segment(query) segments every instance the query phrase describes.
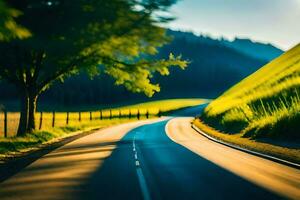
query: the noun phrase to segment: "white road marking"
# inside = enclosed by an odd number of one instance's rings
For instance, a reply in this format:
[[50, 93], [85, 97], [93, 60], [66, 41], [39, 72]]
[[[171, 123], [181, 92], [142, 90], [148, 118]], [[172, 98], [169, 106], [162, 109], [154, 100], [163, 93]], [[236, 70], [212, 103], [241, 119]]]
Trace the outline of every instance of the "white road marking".
[[135, 143], [136, 135], [134, 135], [133, 140], [133, 148], [135, 160], [136, 170], [139, 184], [141, 189], [142, 195], [144, 200], [151, 200], [151, 197], [147, 186], [146, 181], [141, 168], [140, 163], [138, 159], [136, 145]]
[[143, 197], [144, 200], [151, 200], [151, 197], [149, 192], [148, 189], [145, 179], [145, 178], [142, 171], [140, 167], [135, 169], [137, 170], [138, 181], [139, 179], [139, 185], [140, 185]]
[[134, 137], [132, 142], [133, 148], [134, 153], [136, 151], [135, 146], [135, 137]]
[[135, 138], [134, 136], [132, 144], [133, 146], [133, 151], [135, 152], [136, 151], [135, 144]]
[[140, 165], [139, 161], [137, 161], [139, 160], [135, 161], [136, 166], [139, 167]]

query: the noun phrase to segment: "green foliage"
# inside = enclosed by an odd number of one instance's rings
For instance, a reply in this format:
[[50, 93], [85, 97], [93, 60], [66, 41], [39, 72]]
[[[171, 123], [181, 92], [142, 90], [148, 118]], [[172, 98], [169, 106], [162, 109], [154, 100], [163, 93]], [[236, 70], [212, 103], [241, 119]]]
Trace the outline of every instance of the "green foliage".
[[25, 28], [17, 24], [16, 19], [18, 17], [22, 14], [21, 12], [15, 9], [9, 8], [7, 6], [3, 0], [0, 0], [0, 41], [6, 41], [12, 39], [22, 39], [27, 38], [31, 36], [31, 33]]
[[[184, 69], [187, 65], [187, 61], [182, 61], [180, 56], [175, 57], [170, 53], [169, 60], [161, 59], [163, 60], [153, 61], [141, 60], [133, 65], [129, 64], [122, 63], [118, 63], [116, 67], [111, 67], [107, 68], [105, 72], [111, 76], [116, 79], [116, 85], [124, 85], [128, 90], [139, 93], [140, 92], [144, 92], [147, 96], [151, 97], [155, 92], [159, 92], [160, 88], [158, 84], [151, 84], [150, 79], [153, 73], [157, 72], [163, 75], [169, 75], [169, 66], [178, 66]], [[129, 68], [134, 68], [139, 68], [134, 72]]]
[[233, 130], [237, 133], [242, 133], [246, 137], [257, 138], [261, 137], [270, 138], [268, 137], [293, 140], [300, 140], [300, 135], [299, 133], [300, 127], [297, 121], [299, 120], [300, 102], [299, 93], [300, 95], [300, 44], [285, 53], [239, 83], [227, 91], [221, 96], [210, 104], [206, 109], [203, 117], [210, 120], [214, 124], [219, 123], [212, 119], [220, 119], [222, 124], [221, 129], [228, 130]]
[[[99, 74], [99, 65], [103, 66], [103, 72], [115, 77], [117, 85], [124, 84], [126, 88], [134, 92], [143, 92], [149, 96], [160, 90], [158, 84], [152, 84], [150, 80], [155, 71], [163, 75], [168, 75], [168, 67], [175, 66], [186, 67], [187, 62], [173, 56], [166, 60], [155, 60], [149, 56], [157, 53], [157, 49], [171, 40], [157, 23], [161, 23], [162, 17], [157, 18], [156, 11], [165, 10], [175, 1], [124, 1], [120, 0], [78, 1], [56, 1], [44, 2], [28, 1], [28, 3], [10, 3], [23, 13], [19, 18], [20, 24], [31, 30], [33, 37], [20, 41], [7, 42], [0, 45], [1, 60], [0, 65], [0, 76], [19, 85], [24, 85], [29, 88], [29, 84], [36, 85], [34, 93], [40, 93], [49, 88], [50, 84], [57, 80], [63, 81], [67, 77], [84, 71], [92, 77]], [[140, 6], [139, 10], [134, 8]], [[17, 58], [18, 63], [14, 62]]]

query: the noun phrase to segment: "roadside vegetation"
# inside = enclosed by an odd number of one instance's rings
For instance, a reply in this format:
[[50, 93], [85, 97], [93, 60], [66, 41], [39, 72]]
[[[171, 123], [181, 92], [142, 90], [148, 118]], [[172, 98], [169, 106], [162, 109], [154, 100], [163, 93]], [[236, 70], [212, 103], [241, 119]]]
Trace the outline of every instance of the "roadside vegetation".
[[[66, 113], [61, 112], [56, 114], [56, 123], [55, 127], [52, 127], [52, 113], [43, 113], [44, 118], [43, 125], [41, 130], [36, 130], [32, 133], [28, 133], [21, 137], [15, 137], [17, 132], [19, 113], [8, 113], [8, 132], [10, 137], [5, 138], [0, 136], [0, 159], [9, 156], [13, 156], [22, 152], [38, 148], [41, 145], [47, 143], [51, 143], [62, 139], [71, 136], [87, 131], [97, 129], [117, 124], [138, 120], [137, 115], [140, 112], [140, 119], [147, 119], [146, 113], [149, 112], [149, 118], [158, 117], [159, 111], [162, 115], [166, 112], [192, 106], [198, 105], [205, 102], [207, 100], [199, 99], [170, 99], [166, 100], [154, 101], [131, 105], [121, 107], [112, 109], [106, 109], [102, 110], [102, 120], [100, 116], [100, 111], [92, 111], [92, 121], [90, 117], [90, 112], [81, 112], [81, 121], [78, 120], [78, 112], [69, 112], [69, 122], [66, 126]], [[0, 129], [1, 136], [3, 136], [3, 113], [0, 117], [1, 124]], [[40, 113], [35, 116], [37, 117], [36, 122], [39, 122]], [[110, 118], [110, 110], [112, 114]], [[36, 124], [37, 128], [40, 125]], [[129, 113], [131, 114], [129, 118]]]
[[277, 157], [291, 162], [300, 163], [300, 151], [299, 144], [295, 143], [283, 143], [279, 142], [274, 144], [274, 141], [267, 140], [254, 140], [250, 138], [243, 137], [243, 133], [231, 134], [227, 134], [216, 129], [206, 124], [200, 119], [196, 119], [192, 123], [207, 134], [219, 140], [244, 148], [254, 151]]
[[272, 61], [231, 88], [218, 98], [209, 104], [199, 118], [195, 119], [194, 124], [208, 134], [223, 141], [249, 149], [298, 163], [300, 163], [300, 67], [300, 44], [299, 44]]
[[204, 122], [217, 129], [223, 132], [234, 134], [239, 134], [243, 137], [254, 139], [270, 138], [280, 141], [288, 141], [299, 142], [300, 138], [300, 127], [299, 123], [300, 119], [300, 43], [298, 45], [272, 61], [253, 74], [243, 80], [231, 88], [218, 98], [208, 105], [201, 117]]
[[45, 145], [48, 145], [52, 143], [60, 141], [68, 137], [74, 136], [82, 133], [114, 125], [132, 121], [136, 121], [138, 119], [123, 119], [115, 118], [113, 119], [108, 119], [102, 120], [81, 122], [81, 123], [77, 122], [77, 123], [73, 122], [71, 125], [65, 126], [54, 127], [48, 126], [41, 130], [37, 130], [31, 133], [27, 133], [27, 134], [21, 137], [11, 137], [3, 138], [5, 137], [0, 138], [0, 160], [5, 159], [9, 157], [14, 157], [22, 154], [29, 151], [38, 149]]
[[141, 103], [128, 106], [124, 106], [123, 109], [148, 109], [153, 112], [160, 110], [162, 113], [169, 112], [175, 110], [192, 106], [196, 106], [207, 102], [209, 100], [203, 99], [169, 99], [165, 100], [151, 101], [149, 102]]

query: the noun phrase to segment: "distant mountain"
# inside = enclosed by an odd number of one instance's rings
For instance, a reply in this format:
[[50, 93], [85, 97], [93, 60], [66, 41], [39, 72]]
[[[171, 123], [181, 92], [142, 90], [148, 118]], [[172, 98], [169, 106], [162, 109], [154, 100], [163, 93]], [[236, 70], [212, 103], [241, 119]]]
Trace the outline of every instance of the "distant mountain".
[[[153, 77], [152, 81], [161, 85], [161, 92], [154, 95], [153, 99], [193, 97], [214, 98], [230, 87], [258, 69], [266, 63], [266, 60], [257, 58], [237, 49], [224, 44], [224, 40], [219, 40], [213, 39], [207, 36], [197, 36], [192, 33], [168, 30], [168, 33], [174, 37], [173, 41], [169, 44], [161, 48], [157, 57], [162, 58], [168, 57], [170, 52], [176, 55], [180, 55], [191, 62], [186, 70], [172, 69], [170, 75], [163, 77], [157, 74]], [[133, 94], [127, 91], [121, 86], [115, 86], [112, 78], [102, 74], [91, 81], [84, 74], [80, 74], [65, 81], [64, 84], [57, 83], [40, 98], [40, 102], [53, 105], [93, 105], [106, 104], [143, 101], [149, 99], [141, 94]], [[16, 98], [17, 94], [13, 87], [5, 83], [0, 83], [0, 105], [2, 100], [9, 101]]]
[[221, 44], [219, 40], [217, 40], [205, 35], [195, 35], [194, 33], [190, 32], [177, 31], [171, 30], [169, 29], [167, 33], [172, 36], [173, 36], [174, 39], [180, 38], [184, 38], [187, 42], [193, 42], [207, 44], [213, 45], [217, 45]]
[[254, 58], [260, 59], [268, 62], [281, 55], [284, 51], [270, 44], [266, 43], [262, 43], [250, 40], [251, 39], [246, 39], [236, 38], [232, 41], [223, 38], [219, 39], [213, 39], [209, 36], [201, 35], [198, 36], [193, 33], [189, 32], [186, 32], [169, 30], [169, 34], [173, 35], [176, 38], [180, 37], [184, 37], [187, 41], [192, 42], [198, 42], [206, 44], [217, 45], [221, 45], [229, 47], [250, 56]]
[[228, 46], [253, 57], [268, 61], [270, 61], [279, 56], [284, 52], [280, 49], [270, 44], [266, 44], [257, 42], [254, 42], [249, 39], [244, 39], [236, 38], [232, 41], [225, 40], [221, 40], [221, 41], [223, 44]]
[[183, 71], [178, 69], [172, 69], [170, 75], [166, 77], [157, 76], [154, 80], [161, 84], [161, 92], [156, 95], [158, 97], [203, 97], [214, 98], [231, 86], [250, 74], [254, 72], [266, 63], [266, 61], [255, 58], [228, 46], [217, 40], [204, 36], [197, 36], [191, 33], [175, 31], [169, 31], [169, 34], [174, 37], [173, 42], [165, 46], [160, 51], [159, 57], [166, 57], [170, 51], [176, 55], [181, 54], [183, 58], [191, 61], [191, 62], [187, 69]]

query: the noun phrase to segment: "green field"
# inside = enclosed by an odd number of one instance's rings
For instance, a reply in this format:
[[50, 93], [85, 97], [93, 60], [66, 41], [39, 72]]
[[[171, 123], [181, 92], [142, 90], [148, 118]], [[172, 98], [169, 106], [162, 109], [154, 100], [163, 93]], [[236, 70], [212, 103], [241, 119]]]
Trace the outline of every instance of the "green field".
[[[66, 112], [59, 112], [55, 114], [55, 127], [52, 127], [52, 113], [43, 113], [43, 118], [42, 129], [34, 132], [34, 133], [25, 135], [24, 137], [14, 137], [16, 133], [18, 125], [19, 113], [8, 113], [8, 138], [0, 137], [0, 159], [5, 157], [9, 154], [15, 155], [16, 152], [27, 151], [44, 143], [58, 140], [71, 135], [77, 134], [81, 131], [86, 131], [94, 129], [137, 120], [137, 113], [141, 113], [140, 119], [146, 119], [146, 113], [149, 112], [149, 117], [156, 117], [159, 111], [162, 113], [186, 107], [193, 106], [206, 102], [204, 99], [171, 99], [167, 100], [154, 101], [131, 105], [121, 107], [112, 109], [112, 118], [110, 118], [110, 109], [102, 110], [102, 121], [100, 117], [100, 111], [92, 111], [92, 121], [90, 118], [90, 112], [81, 112], [81, 121], [79, 121], [79, 112], [69, 112], [69, 124], [66, 125]], [[1, 136], [3, 136], [3, 112], [0, 116], [1, 123], [0, 128], [2, 133]], [[37, 113], [36, 119], [37, 127], [39, 126], [40, 113]], [[131, 118], [129, 118], [129, 111], [131, 114]], [[119, 118], [120, 113], [121, 117]]]
[[260, 138], [268, 138], [284, 140], [295, 141], [300, 139], [300, 49], [300, 43], [293, 48], [264, 66], [256, 72], [235, 85], [218, 98], [210, 103], [201, 117], [204, 122], [221, 131], [232, 134], [237, 133], [242, 135], [242, 137], [248, 137], [253, 139]]
[[[141, 118], [145, 118], [148, 111], [150, 117], [157, 116], [159, 112], [163, 113], [182, 108], [192, 106], [199, 105], [207, 100], [201, 99], [168, 99], [164, 100], [153, 101], [142, 103], [119, 107], [111, 109], [106, 108], [106, 109], [101, 110], [103, 119], [107, 119], [110, 118], [110, 110], [112, 114], [112, 118], [119, 118], [119, 114], [123, 118], [129, 118], [129, 113], [132, 118], [136, 118], [139, 111]], [[92, 116], [92, 120], [90, 120], [90, 111], [81, 112], [81, 121], [79, 121], [79, 112], [70, 112], [69, 115], [68, 126], [75, 126], [84, 124], [88, 124], [101, 123], [101, 115], [100, 110], [96, 111], [91, 111]], [[15, 136], [18, 126], [20, 113], [16, 112], [8, 112], [8, 136]], [[63, 127], [67, 125], [66, 123], [67, 113], [65, 112], [56, 112], [55, 115], [55, 127]], [[52, 128], [52, 112], [43, 112], [42, 130]], [[4, 129], [3, 124], [4, 118], [4, 114], [0, 112], [0, 137], [3, 136]], [[41, 113], [36, 113], [36, 127], [39, 127]]]
[[168, 100], [163, 100], [153, 101], [142, 103], [127, 106], [121, 107], [124, 109], [148, 109], [152, 110], [152, 112], [159, 110], [164, 113], [165, 112], [167, 112], [183, 108], [191, 106], [195, 106], [204, 103], [205, 103], [209, 100], [203, 99], [166, 99]]

